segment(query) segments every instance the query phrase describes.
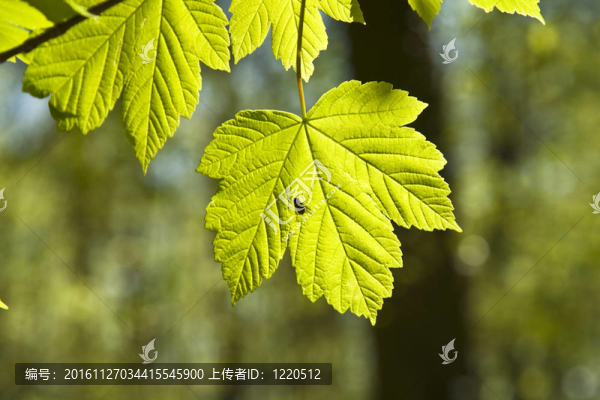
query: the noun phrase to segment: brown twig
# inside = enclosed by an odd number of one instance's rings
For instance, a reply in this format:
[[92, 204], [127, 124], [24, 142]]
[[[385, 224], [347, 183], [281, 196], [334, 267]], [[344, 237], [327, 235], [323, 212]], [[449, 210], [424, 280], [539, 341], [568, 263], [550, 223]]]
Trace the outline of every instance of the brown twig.
[[[69, 29], [88, 18], [79, 14], [69, 19], [59, 23], [48, 29], [39, 35], [30, 38], [18, 46], [4, 52], [0, 53], [0, 63], [4, 63], [9, 59], [19, 54], [29, 52], [46, 42], [67, 32]], [[98, 15], [104, 11], [124, 1], [125, 0], [108, 0], [104, 2], [88, 9], [88, 12], [92, 14]]]

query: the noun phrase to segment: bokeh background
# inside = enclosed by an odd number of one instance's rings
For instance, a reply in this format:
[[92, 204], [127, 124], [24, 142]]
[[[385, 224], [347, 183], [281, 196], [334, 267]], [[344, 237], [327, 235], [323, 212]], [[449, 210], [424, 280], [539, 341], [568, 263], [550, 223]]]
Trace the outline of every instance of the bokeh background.
[[[0, 399], [257, 399], [540, 400], [600, 398], [600, 219], [588, 204], [600, 189], [600, 4], [595, 0], [541, 0], [546, 26], [533, 19], [496, 12], [487, 15], [464, 0], [446, 1], [430, 30], [402, 0], [362, 0], [367, 26], [349, 25], [327, 20], [330, 47], [316, 61], [316, 74], [305, 87], [309, 107], [326, 91], [349, 79], [388, 81], [430, 105], [413, 125], [439, 147], [449, 161], [442, 174], [448, 180], [462, 233], [397, 230], [404, 255], [404, 269], [394, 271], [394, 297], [385, 301], [376, 326], [351, 314], [339, 315], [321, 299], [315, 305], [303, 297], [287, 255], [272, 278], [232, 308], [226, 283], [221, 280], [220, 265], [212, 260], [212, 233], [203, 228], [204, 211], [218, 183], [194, 171], [216, 127], [242, 109], [279, 109], [299, 113], [294, 75], [273, 58], [268, 43], [226, 74], [203, 67], [204, 89], [192, 120], [181, 120], [181, 126], [143, 175], [120, 125], [120, 103], [100, 128], [84, 137], [79, 131], [59, 132], [49, 114], [47, 102], [20, 92], [24, 63], [0, 65], [0, 184], [9, 207], [0, 214], [0, 297], [11, 309], [0, 311]], [[161, 362], [331, 362], [335, 371], [332, 387], [91, 386], [27, 387], [13, 385], [15, 362], [139, 362], [140, 347], [155, 338]], [[56, 1], [30, 0], [57, 22], [71, 11]], [[454, 338], [459, 357], [453, 364], [441, 365], [440, 348]], [[459, 58], [446, 66], [438, 54], [455, 37]], [[228, 1], [217, 1], [226, 10]]]

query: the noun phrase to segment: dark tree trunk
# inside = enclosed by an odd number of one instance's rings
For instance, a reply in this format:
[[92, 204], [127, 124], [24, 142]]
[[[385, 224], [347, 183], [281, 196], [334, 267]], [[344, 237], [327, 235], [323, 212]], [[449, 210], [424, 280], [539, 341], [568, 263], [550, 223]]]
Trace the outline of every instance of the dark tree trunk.
[[[432, 233], [398, 228], [396, 232], [401, 242], [404, 255], [404, 269], [394, 271], [395, 287], [392, 299], [386, 299], [375, 329], [378, 351], [379, 396], [383, 399], [433, 399], [440, 400], [454, 398], [452, 391], [465, 399], [469, 398], [464, 382], [475, 382], [466, 365], [467, 341], [462, 313], [465, 293], [465, 281], [454, 272], [451, 244], [457, 241], [459, 235], [450, 231]], [[363, 81], [385, 81], [393, 84], [395, 88], [404, 90], [430, 105], [412, 126], [437, 145], [447, 156], [450, 150], [449, 141], [441, 137], [441, 99], [438, 83], [439, 68], [434, 69], [430, 58], [427, 39], [430, 35], [424, 22], [409, 8], [407, 0], [371, 0], [360, 2], [368, 25], [353, 24], [350, 32], [353, 45], [352, 59], [356, 79]], [[454, 363], [444, 366], [438, 354], [453, 337], [459, 356]], [[451, 161], [442, 173], [447, 181], [451, 181]], [[461, 375], [470, 377], [460, 380]]]

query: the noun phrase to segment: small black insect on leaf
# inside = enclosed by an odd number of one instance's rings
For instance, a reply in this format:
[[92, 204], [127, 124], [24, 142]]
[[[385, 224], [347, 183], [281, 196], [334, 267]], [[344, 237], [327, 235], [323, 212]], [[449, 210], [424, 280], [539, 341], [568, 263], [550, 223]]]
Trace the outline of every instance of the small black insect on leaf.
[[301, 215], [305, 213], [306, 209], [306, 208], [302, 203], [299, 198], [294, 198], [294, 206], [298, 209], [300, 209], [296, 212]]

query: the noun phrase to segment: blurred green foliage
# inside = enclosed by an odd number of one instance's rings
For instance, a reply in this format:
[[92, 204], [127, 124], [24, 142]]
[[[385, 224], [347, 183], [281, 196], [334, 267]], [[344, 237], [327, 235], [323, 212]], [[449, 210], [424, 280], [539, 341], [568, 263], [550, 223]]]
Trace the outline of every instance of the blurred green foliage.
[[[456, 243], [456, 271], [466, 277], [469, 288], [465, 303], [466, 326], [469, 331], [469, 362], [488, 388], [472, 376], [456, 382], [463, 400], [476, 399], [590, 399], [599, 397], [600, 351], [599, 288], [600, 282], [598, 232], [600, 222], [589, 205], [593, 195], [600, 191], [599, 125], [600, 83], [600, 3], [592, 1], [576, 2], [542, 2], [546, 26], [513, 19], [487, 17], [459, 43], [460, 61], [443, 71], [444, 136], [455, 154], [448, 154], [453, 170], [456, 208], [465, 233]], [[476, 21], [466, 19], [460, 26], [467, 31]], [[440, 32], [436, 40], [447, 40], [447, 35]]]

